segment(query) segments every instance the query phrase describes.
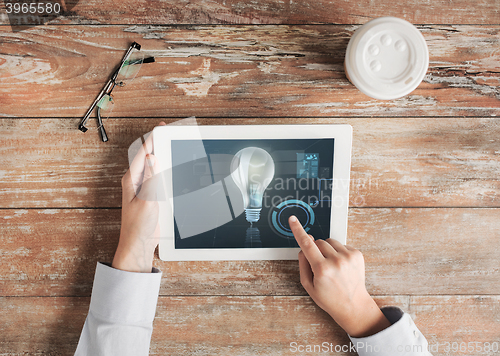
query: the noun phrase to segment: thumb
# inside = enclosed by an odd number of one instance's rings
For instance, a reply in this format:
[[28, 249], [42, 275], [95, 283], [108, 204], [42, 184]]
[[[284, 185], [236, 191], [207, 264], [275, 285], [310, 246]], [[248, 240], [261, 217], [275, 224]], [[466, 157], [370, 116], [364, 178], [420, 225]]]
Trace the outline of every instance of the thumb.
[[157, 160], [155, 156], [152, 154], [148, 154], [146, 155], [144, 171], [143, 184], [152, 177], [155, 173], [155, 165], [157, 164]]
[[140, 191], [137, 196], [139, 198], [142, 200], [151, 201], [156, 201], [156, 184], [155, 173], [158, 168], [158, 161], [155, 156], [151, 154], [146, 155], [143, 180], [142, 182]]

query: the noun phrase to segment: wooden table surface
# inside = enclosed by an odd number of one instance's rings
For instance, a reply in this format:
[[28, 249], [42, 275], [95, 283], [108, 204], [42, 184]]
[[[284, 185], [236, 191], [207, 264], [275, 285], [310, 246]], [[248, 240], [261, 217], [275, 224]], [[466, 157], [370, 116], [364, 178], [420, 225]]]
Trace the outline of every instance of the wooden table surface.
[[[397, 305], [409, 312], [433, 348], [433, 355], [500, 355], [494, 348], [500, 344], [500, 83], [500, 0], [454, 1], [340, 1], [215, 0], [167, 1], [137, 0], [109, 1], [83, 0], [46, 25], [13, 30], [0, 3], [0, 239], [0, 355], [70, 355], [74, 352], [88, 309], [96, 261], [111, 261], [119, 237], [121, 197], [120, 179], [128, 167], [127, 151], [130, 144], [162, 120], [168, 123], [195, 115], [201, 124], [291, 124], [350, 123], [354, 130], [348, 242], [365, 253], [367, 288], [380, 305]], [[155, 266], [164, 271], [151, 345], [152, 355], [291, 355], [290, 343], [348, 345], [347, 335], [311, 301], [299, 283], [298, 261], [194, 262], [165, 262], [155, 259]], [[420, 86], [408, 96], [392, 101], [378, 101], [361, 94], [345, 77], [343, 61], [348, 40], [360, 25], [379, 16], [396, 16], [415, 23], [426, 39], [430, 54], [429, 70]], [[102, 143], [96, 130], [81, 133], [76, 126], [133, 40], [140, 43], [144, 52], [156, 57], [156, 63], [144, 65], [132, 84], [114, 91], [116, 106], [106, 126], [111, 141]], [[352, 351], [331, 354], [352, 355]]]

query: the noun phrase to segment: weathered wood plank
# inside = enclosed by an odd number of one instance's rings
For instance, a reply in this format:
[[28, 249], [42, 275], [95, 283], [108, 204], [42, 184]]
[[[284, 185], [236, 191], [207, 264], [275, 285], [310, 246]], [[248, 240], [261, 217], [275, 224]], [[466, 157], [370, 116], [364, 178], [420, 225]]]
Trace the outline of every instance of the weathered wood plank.
[[[138, 3], [130, 0], [107, 2], [66, 0], [67, 10], [62, 17], [52, 23], [133, 24], [289, 24], [325, 23], [356, 24], [363, 23], [373, 18], [385, 16], [394, 16], [403, 18], [413, 23], [426, 24], [446, 23], [459, 24], [498, 24], [500, 19], [498, 10], [500, 6], [498, 0], [479, 0], [472, 3], [466, 0], [426, 2], [411, 0], [396, 2], [385, 0], [376, 2], [365, 0], [354, 2], [346, 0], [332, 2], [327, 0], [311, 1], [287, 1], [261, 0], [249, 2], [243, 0], [185, 1], [187, 2], [145, 0]], [[35, 18], [24, 17], [14, 23], [39, 23]], [[0, 24], [9, 24], [7, 16], [1, 16]], [[0, 13], [6, 14], [5, 4], [0, 3]], [[446, 14], [445, 20], [442, 14]]]
[[378, 294], [499, 294], [496, 285], [500, 277], [500, 257], [491, 246], [498, 246], [500, 239], [499, 209], [455, 209], [351, 209], [349, 216], [349, 229], [348, 244], [352, 244], [364, 253], [366, 266], [367, 285], [371, 293]]
[[[290, 343], [294, 341], [301, 344], [324, 342], [343, 345], [349, 343], [347, 336], [330, 317], [316, 306], [309, 297], [159, 297], [150, 351], [150, 355], [235, 355], [290, 354]], [[89, 298], [45, 298], [0, 298], [1, 310], [9, 310], [5, 315], [0, 341], [0, 353], [15, 355], [28, 353], [32, 355], [69, 355], [74, 353], [83, 324], [88, 310]], [[376, 299], [381, 305], [392, 304], [408, 309], [408, 297], [384, 297]]]
[[[483, 296], [445, 296], [441, 297], [423, 296], [411, 296], [409, 311], [420, 330], [426, 337], [430, 346], [430, 350], [434, 356], [439, 355], [497, 355], [500, 351], [500, 296], [487, 295]], [[475, 328], [483, 330], [480, 334], [475, 332]]]
[[[307, 297], [278, 297], [266, 296], [212, 297], [159, 297], [151, 346], [151, 355], [289, 355], [294, 354], [290, 347], [292, 341], [302, 345], [322, 345], [324, 341], [335, 346], [350, 345], [347, 335], [321, 310]], [[476, 342], [483, 346], [487, 343], [500, 343], [500, 298], [496, 296], [451, 296], [407, 297], [388, 296], [375, 298], [379, 306], [394, 305], [410, 312], [417, 326], [428, 339], [434, 356], [447, 355], [492, 355], [494, 352], [481, 352], [445, 351], [446, 343]], [[9, 312], [4, 314], [3, 331], [0, 335], [0, 353], [12, 355], [68, 355], [74, 352], [88, 310], [89, 298], [0, 298], [1, 309]], [[334, 355], [356, 355], [348, 352], [338, 352]]]
[[66, 209], [38, 210], [24, 209], [22, 210], [1, 210], [1, 233], [0, 256], [2, 263], [2, 272], [0, 278], [0, 287], [1, 295], [29, 295], [33, 296], [52, 295], [62, 295], [66, 296], [85, 295], [91, 290], [97, 260], [111, 262], [118, 243], [120, 227], [120, 210], [81, 209], [77, 210]]
[[[500, 242], [499, 209], [371, 209], [350, 209], [349, 216], [348, 244], [360, 249], [365, 254], [367, 286], [371, 293], [379, 295], [416, 294], [500, 294], [499, 274], [500, 258], [495, 248]], [[96, 261], [111, 261], [118, 242], [120, 223], [120, 210], [90, 209], [46, 209], [0, 210], [0, 257], [0, 292], [2, 296], [86, 296], [90, 294]], [[164, 281], [161, 288], [161, 295], [306, 295], [300, 284], [297, 261], [167, 262], [156, 260], [154, 264], [164, 272]]]
[[60, 297], [52, 298], [37, 297], [29, 298], [8, 298], [0, 297], [0, 305], [2, 312], [0, 325], [0, 355], [48, 355], [52, 356], [73, 355], [88, 311], [90, 298], [64, 298]]
[[498, 116], [500, 112], [500, 77], [500, 26], [420, 26], [430, 50], [430, 68], [422, 84], [407, 97], [390, 101], [379, 101], [361, 94], [345, 77], [343, 62], [347, 43], [357, 26], [334, 25], [324, 26], [204, 26], [179, 27], [157, 26], [43, 26], [16, 33], [0, 28], [2, 51], [0, 55], [0, 116], [17, 117], [82, 117], [118, 63], [132, 39], [142, 44], [144, 53], [155, 56], [157, 61], [143, 66], [136, 79], [128, 86], [116, 89], [113, 117], [220, 117], [361, 116], [365, 117], [410, 116]]
[[[405, 118], [379, 119], [350, 118], [346, 119], [307, 118], [297, 119], [200, 119], [199, 124], [307, 124], [350, 123], [354, 129], [350, 205], [356, 207], [500, 207], [500, 120], [468, 118], [444, 119]], [[160, 119], [109, 119], [105, 125], [111, 141], [102, 143], [95, 129], [84, 134], [77, 130], [79, 119], [0, 119], [1, 132], [0, 145], [2, 154], [0, 158], [0, 207], [9, 208], [36, 207], [121, 207], [121, 178], [128, 167], [128, 147], [159, 123]], [[164, 120], [170, 123], [175, 120]]]

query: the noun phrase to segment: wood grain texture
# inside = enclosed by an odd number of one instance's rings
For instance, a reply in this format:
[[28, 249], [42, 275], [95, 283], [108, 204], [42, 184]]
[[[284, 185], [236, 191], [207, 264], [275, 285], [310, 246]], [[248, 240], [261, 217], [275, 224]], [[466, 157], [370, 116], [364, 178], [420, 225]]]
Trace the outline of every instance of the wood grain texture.
[[[500, 294], [500, 258], [495, 248], [500, 242], [499, 209], [362, 209], [349, 210], [348, 244], [362, 250], [366, 263], [367, 287], [370, 293], [379, 295]], [[89, 296], [97, 261], [111, 261], [118, 242], [120, 223], [120, 210], [92, 209], [22, 209], [18, 210], [0, 210], [0, 277], [0, 296]], [[306, 295], [300, 284], [297, 261], [248, 261], [166, 262], [156, 260], [154, 264], [164, 272], [160, 295]]]
[[0, 117], [82, 117], [113, 71], [132, 40], [139, 42], [144, 53], [155, 56], [157, 62], [143, 65], [136, 79], [129, 85], [115, 90], [114, 117], [280, 117], [361, 116], [365, 117], [412, 116], [498, 116], [500, 112], [500, 27], [496, 25], [487, 26], [429, 25], [419, 27], [428, 43], [430, 54], [429, 71], [420, 86], [408, 96], [387, 102], [371, 99], [360, 92], [346, 79], [343, 67], [346, 46], [356, 26], [337, 25], [285, 26], [199, 26], [180, 27], [132, 25], [102, 26], [58, 26], [48, 25], [14, 33], [0, 27], [1, 52], [0, 57]]
[[29, 295], [33, 296], [54, 295], [70, 296], [79, 295], [88, 295], [91, 288], [97, 261], [111, 262], [118, 243], [120, 228], [120, 210], [72, 209], [34, 210], [1, 210], [1, 254], [2, 268], [0, 290], [2, 295]]
[[[364, 252], [368, 287], [379, 305], [397, 305], [408, 311], [430, 343], [433, 355], [497, 355], [484, 349], [485, 343], [500, 343], [500, 259], [496, 249], [500, 242], [500, 88], [500, 0], [406, 1], [305, 1], [243, 0], [178, 1], [128, 0], [107, 2], [66, 0], [67, 11], [49, 24], [11, 32], [4, 3], [0, 2], [0, 208], [0, 355], [72, 355], [87, 313], [96, 261], [111, 261], [118, 242], [121, 198], [120, 179], [128, 166], [127, 151], [131, 144], [164, 118], [169, 123], [188, 116], [204, 117], [199, 124], [297, 124], [350, 123], [354, 129], [348, 243]], [[313, 303], [300, 285], [297, 261], [165, 262], [153, 262], [164, 272], [151, 347], [151, 355], [291, 355], [290, 343], [346, 345], [349, 339], [330, 318]], [[343, 62], [348, 41], [359, 25], [379, 16], [396, 16], [415, 23], [426, 39], [430, 53], [429, 71], [418, 89], [402, 99], [379, 102], [360, 93], [345, 77]], [[135, 81], [115, 91], [116, 109], [106, 125], [111, 141], [102, 144], [95, 130], [82, 134], [75, 127], [119, 62], [131, 41], [140, 42], [143, 52], [156, 57], [156, 63], [144, 65]], [[482, 352], [459, 349], [471, 342], [484, 348]]]
[[[251, 297], [159, 297], [150, 351], [150, 355], [290, 355], [289, 342], [308, 343], [328, 342], [334, 344], [349, 344], [349, 339], [330, 317], [316, 306], [309, 297], [276, 297], [255, 296]], [[0, 298], [0, 307], [8, 312], [5, 316], [0, 337], [0, 354], [17, 355], [72, 355], [75, 351], [81, 329], [88, 311], [89, 298]], [[376, 300], [381, 305], [397, 305], [407, 310], [409, 297], [384, 297]], [[22, 323], [30, 325], [29, 329], [17, 327]]]
[[[330, 119], [324, 118], [280, 119], [200, 119], [197, 123], [218, 125], [239, 124], [317, 124], [348, 123], [352, 125], [354, 133], [351, 171], [350, 206], [355, 207], [500, 207], [500, 118], [455, 118], [451, 119], [397, 118], [378, 120], [358, 118]], [[154, 128], [161, 119], [108, 119], [106, 126], [110, 141], [105, 143], [101, 142], [96, 129], [83, 133], [77, 130], [79, 119], [0, 119], [2, 154], [0, 158], [0, 207], [9, 208], [38, 207], [121, 207], [121, 178], [128, 168], [128, 149], [132, 143]], [[176, 120], [164, 120], [172, 124]]]
[[[423, 3], [416, 0], [408, 0], [397, 2], [386, 0], [376, 2], [364, 0], [354, 2], [346, 0], [332, 2], [327, 0], [309, 1], [285, 1], [259, 0], [250, 2], [242, 0], [185, 1], [181, 2], [171, 0], [158, 2], [153, 0], [109, 2], [66, 0], [67, 9], [59, 19], [51, 21], [52, 23], [115, 24], [278, 24], [321, 23], [360, 24], [377, 17], [392, 16], [403, 18], [413, 23], [426, 24], [446, 23], [457, 24], [498, 24], [500, 19], [499, 11], [500, 5], [499, 0], [478, 0], [473, 3], [463, 0], [458, 0], [451, 2], [443, 0]], [[19, 16], [14, 23], [39, 23], [36, 19], [25, 16]], [[2, 16], [0, 24], [9, 24], [7, 16]], [[0, 3], [0, 13], [6, 13], [5, 5]]]
[[[240, 297], [179, 297], [159, 297], [150, 352], [151, 355], [291, 355], [290, 343], [295, 342], [302, 345], [321, 345], [324, 341], [334, 346], [350, 344], [347, 335], [321, 310], [307, 297], [244, 296]], [[445, 351], [446, 343], [461, 342], [500, 343], [500, 300], [498, 296], [433, 296], [425, 297], [389, 296], [375, 298], [379, 306], [390, 305], [398, 306], [412, 315], [418, 328], [427, 338], [434, 356], [447, 355], [495, 355], [491, 352], [477, 352]], [[5, 311], [0, 338], [0, 353], [12, 355], [68, 355], [74, 352], [88, 310], [89, 298], [0, 298], [1, 309]], [[336, 355], [355, 355], [355, 353], [332, 352]], [[18, 325], [31, 325], [23, 329]]]
[[[410, 313], [419, 329], [426, 337], [431, 347], [430, 349], [433, 355], [496, 355], [500, 352], [498, 346], [500, 342], [500, 296], [487, 295], [481, 296], [445, 296], [441, 297], [419, 296], [411, 296], [409, 303]], [[482, 329], [481, 333], [474, 333], [475, 325]], [[467, 348], [473, 346], [473, 350]], [[490, 350], [485, 349], [490, 346]]]
[[90, 298], [45, 298], [41, 297], [27, 298], [8, 298], [0, 297], [0, 306], [2, 311], [0, 327], [0, 354], [12, 356], [16, 355], [48, 355], [52, 356], [73, 355], [89, 308]]

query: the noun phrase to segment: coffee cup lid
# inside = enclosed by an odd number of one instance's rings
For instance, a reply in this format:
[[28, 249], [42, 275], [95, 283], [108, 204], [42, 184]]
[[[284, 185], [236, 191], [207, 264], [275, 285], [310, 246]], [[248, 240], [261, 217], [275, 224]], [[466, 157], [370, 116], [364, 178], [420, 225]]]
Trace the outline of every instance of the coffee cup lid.
[[345, 61], [346, 70], [350, 81], [361, 91], [368, 96], [378, 99], [387, 100], [399, 98], [410, 93], [419, 85], [426, 74], [429, 62], [428, 49], [425, 40], [419, 30], [409, 22], [398, 18], [390, 17], [382, 17], [370, 21], [355, 31], [348, 44]]

